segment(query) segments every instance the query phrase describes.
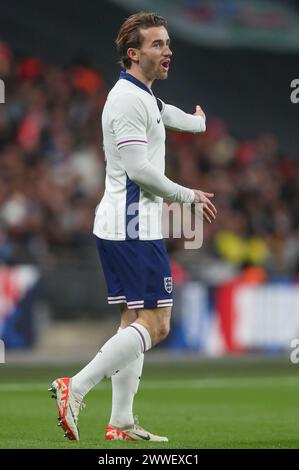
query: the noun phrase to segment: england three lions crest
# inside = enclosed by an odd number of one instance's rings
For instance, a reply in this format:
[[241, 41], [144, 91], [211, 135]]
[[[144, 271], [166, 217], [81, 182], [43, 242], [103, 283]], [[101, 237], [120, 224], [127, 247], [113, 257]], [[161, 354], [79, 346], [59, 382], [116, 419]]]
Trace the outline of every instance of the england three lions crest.
[[173, 286], [172, 277], [164, 277], [164, 284], [165, 290], [169, 293], [171, 293], [173, 289]]

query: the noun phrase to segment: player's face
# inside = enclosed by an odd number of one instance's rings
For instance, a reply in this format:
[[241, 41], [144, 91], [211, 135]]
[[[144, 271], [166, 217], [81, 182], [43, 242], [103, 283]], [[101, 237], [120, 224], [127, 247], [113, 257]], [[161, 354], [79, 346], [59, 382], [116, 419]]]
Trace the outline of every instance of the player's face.
[[141, 29], [141, 33], [144, 39], [141, 47], [139, 50], [139, 66], [143, 75], [149, 80], [166, 79], [168, 76], [169, 67], [172, 54], [170, 47], [170, 40], [167, 31], [163, 25], [159, 27], [153, 27], [146, 29]]

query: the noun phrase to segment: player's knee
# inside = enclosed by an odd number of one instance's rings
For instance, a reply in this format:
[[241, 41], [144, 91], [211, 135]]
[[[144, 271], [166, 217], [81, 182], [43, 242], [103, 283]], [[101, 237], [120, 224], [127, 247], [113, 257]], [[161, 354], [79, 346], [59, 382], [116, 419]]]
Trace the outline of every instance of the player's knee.
[[163, 341], [168, 336], [170, 329], [170, 327], [169, 323], [165, 323], [160, 326], [158, 334], [159, 338], [159, 342]]
[[147, 329], [151, 337], [152, 347], [162, 341], [168, 336], [170, 328], [170, 317], [171, 309], [167, 307], [163, 308], [159, 308], [152, 311], [148, 311], [140, 310], [138, 313], [139, 320], [143, 326]]
[[166, 338], [169, 332], [169, 327], [166, 325], [160, 325], [153, 328], [150, 331], [152, 343], [152, 347], [153, 347], [162, 341]]

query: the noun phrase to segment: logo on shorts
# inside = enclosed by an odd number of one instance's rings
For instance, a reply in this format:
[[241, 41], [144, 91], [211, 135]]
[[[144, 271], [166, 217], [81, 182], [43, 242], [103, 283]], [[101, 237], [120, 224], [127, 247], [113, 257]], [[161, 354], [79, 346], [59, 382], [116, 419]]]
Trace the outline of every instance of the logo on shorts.
[[164, 284], [165, 290], [169, 293], [171, 293], [173, 289], [172, 277], [164, 277]]

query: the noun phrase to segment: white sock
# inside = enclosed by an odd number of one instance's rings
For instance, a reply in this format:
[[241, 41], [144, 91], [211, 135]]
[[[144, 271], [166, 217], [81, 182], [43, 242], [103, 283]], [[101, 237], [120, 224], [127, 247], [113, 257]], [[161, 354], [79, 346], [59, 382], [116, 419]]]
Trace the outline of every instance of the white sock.
[[[133, 409], [133, 405], [134, 397], [137, 392], [139, 386], [144, 360], [144, 354], [141, 354], [138, 358], [122, 369], [111, 377], [112, 385], [112, 410], [109, 424], [119, 428], [123, 428], [134, 424]], [[120, 327], [118, 332], [123, 331]]]
[[115, 335], [107, 341], [97, 355], [77, 374], [72, 379], [72, 391], [81, 399], [98, 383], [105, 377], [109, 377], [135, 360], [151, 347], [151, 339], [148, 330], [142, 325], [136, 322], [132, 324]]

